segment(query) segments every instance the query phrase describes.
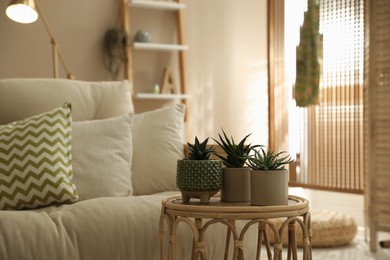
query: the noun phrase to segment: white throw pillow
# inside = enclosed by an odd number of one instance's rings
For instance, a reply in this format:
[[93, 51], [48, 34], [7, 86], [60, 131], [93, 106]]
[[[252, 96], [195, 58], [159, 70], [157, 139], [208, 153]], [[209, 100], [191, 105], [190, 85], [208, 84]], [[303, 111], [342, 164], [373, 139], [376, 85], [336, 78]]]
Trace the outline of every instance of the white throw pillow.
[[184, 118], [185, 107], [182, 103], [169, 107], [163, 108], [148, 112], [137, 114], [135, 116], [133, 131], [133, 147], [132, 182], [135, 195], [150, 194], [163, 191], [177, 190], [176, 183], [176, 164], [178, 159], [183, 158], [183, 140]]
[[131, 130], [134, 114], [130, 113], [121, 116], [99, 120], [73, 122], [72, 127], [72, 140], [73, 168], [74, 174], [73, 181], [77, 187], [81, 201], [99, 197], [107, 197], [126, 196], [132, 194], [131, 175], [132, 149], [132, 134]]

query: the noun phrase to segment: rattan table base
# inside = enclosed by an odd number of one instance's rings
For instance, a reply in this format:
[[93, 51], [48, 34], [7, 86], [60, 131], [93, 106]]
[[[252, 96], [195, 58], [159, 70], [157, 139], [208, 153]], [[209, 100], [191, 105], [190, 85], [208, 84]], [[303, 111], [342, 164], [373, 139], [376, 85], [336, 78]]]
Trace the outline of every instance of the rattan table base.
[[[163, 260], [167, 255], [169, 260], [174, 260], [178, 259], [177, 230], [178, 224], [184, 222], [189, 226], [193, 234], [192, 259], [207, 259], [207, 255], [204, 238], [207, 228], [214, 223], [221, 223], [227, 226], [227, 230], [224, 259], [228, 259], [230, 240], [233, 239], [233, 259], [244, 259], [244, 251], [243, 242], [248, 228], [253, 225], [257, 225], [258, 229], [256, 259], [260, 259], [262, 244], [266, 248], [268, 259], [282, 259], [282, 249], [281, 236], [286, 228], [288, 229], [287, 259], [298, 259], [297, 252], [297, 245], [295, 239], [295, 224], [302, 229], [303, 253], [303, 260], [312, 260], [310, 240], [311, 236], [311, 224], [310, 219], [309, 204], [306, 199], [295, 196], [289, 196], [289, 201], [288, 205], [273, 206], [252, 206], [248, 203], [228, 203], [220, 201], [219, 195], [212, 197], [209, 204], [202, 204], [196, 201], [192, 201], [188, 203], [183, 203], [181, 195], [176, 195], [165, 198], [162, 202], [162, 208], [159, 227], [160, 255], [160, 259]], [[235, 220], [243, 220], [247, 221], [242, 230], [238, 232], [235, 225]], [[286, 218], [278, 230], [272, 221], [275, 218]], [[164, 252], [164, 238], [169, 235], [169, 243], [168, 252]], [[275, 240], [273, 244], [269, 241], [267, 232], [273, 232]], [[169, 234], [165, 234], [165, 230], [168, 230]]]

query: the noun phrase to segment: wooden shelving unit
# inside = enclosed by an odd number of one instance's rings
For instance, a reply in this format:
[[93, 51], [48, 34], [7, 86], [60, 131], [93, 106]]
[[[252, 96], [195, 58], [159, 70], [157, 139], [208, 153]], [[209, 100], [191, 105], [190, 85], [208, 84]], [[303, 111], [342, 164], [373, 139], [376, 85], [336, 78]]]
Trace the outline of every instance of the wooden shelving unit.
[[186, 45], [171, 44], [153, 43], [152, 42], [146, 43], [138, 42], [134, 42], [133, 45], [133, 49], [136, 50], [141, 50], [160, 51], [184, 51], [188, 50], [188, 46]]
[[183, 3], [177, 2], [164, 1], [148, 0], [129, 0], [129, 6], [131, 7], [146, 8], [162, 10], [178, 10], [183, 9], [187, 6]]
[[183, 99], [188, 99], [190, 96], [186, 94], [168, 94], [160, 93], [162, 94], [146, 93], [137, 93], [136, 95], [135, 93], [135, 98], [140, 99], [147, 99], [164, 100]]
[[[164, 100], [171, 100], [180, 99], [186, 105], [186, 101], [189, 97], [187, 94], [185, 59], [185, 51], [190, 48], [184, 43], [183, 28], [183, 11], [186, 7], [182, 0], [171, 1], [155, 0], [121, 0], [122, 26], [127, 32], [131, 36], [130, 16], [129, 18], [130, 8], [134, 8], [151, 9], [170, 12], [174, 12], [176, 23], [177, 42], [169, 43], [147, 42], [132, 42], [128, 45], [126, 50], [128, 57], [128, 59], [124, 67], [124, 77], [132, 83], [133, 89], [132, 93], [135, 99]], [[137, 86], [137, 82], [134, 82], [133, 71], [133, 51], [153, 51], [174, 52], [178, 52], [178, 68], [173, 69], [179, 75], [179, 82], [177, 82], [179, 93], [171, 94], [135, 93], [134, 90], [134, 86]], [[162, 71], [165, 68], [161, 68]]]

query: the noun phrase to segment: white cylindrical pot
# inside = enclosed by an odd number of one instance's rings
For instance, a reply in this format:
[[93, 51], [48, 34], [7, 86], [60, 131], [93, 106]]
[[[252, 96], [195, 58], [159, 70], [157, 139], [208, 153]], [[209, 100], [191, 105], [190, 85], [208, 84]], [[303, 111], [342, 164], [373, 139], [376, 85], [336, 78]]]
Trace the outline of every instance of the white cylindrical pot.
[[288, 205], [288, 170], [267, 171], [255, 170], [251, 170], [251, 204], [260, 206], [283, 205]]
[[250, 168], [244, 167], [246, 168], [230, 168], [224, 167], [222, 170], [223, 177], [223, 181], [221, 193], [221, 200], [227, 202], [249, 202], [251, 197], [250, 190]]

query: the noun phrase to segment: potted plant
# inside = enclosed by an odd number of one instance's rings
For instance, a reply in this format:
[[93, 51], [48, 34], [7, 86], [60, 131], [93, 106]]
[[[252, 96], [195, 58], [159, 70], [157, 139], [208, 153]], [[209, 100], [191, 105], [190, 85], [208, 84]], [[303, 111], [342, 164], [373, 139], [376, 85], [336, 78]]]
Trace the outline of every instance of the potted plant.
[[237, 145], [232, 136], [230, 140], [222, 128], [223, 137], [219, 134], [219, 140], [213, 139], [222, 149], [225, 154], [220, 154], [216, 153], [215, 155], [222, 160], [224, 166], [222, 170], [223, 176], [223, 181], [221, 193], [221, 200], [228, 202], [250, 202], [250, 168], [245, 166], [250, 153], [257, 146], [253, 146], [250, 144], [246, 145], [245, 143], [250, 134], [246, 135]]
[[222, 164], [221, 160], [214, 160], [209, 158], [211, 154], [215, 153], [215, 148], [207, 146], [209, 138], [207, 138], [201, 143], [196, 136], [194, 144], [187, 143], [188, 145], [188, 157], [177, 161], [176, 184], [182, 194], [183, 202], [189, 202], [190, 198], [200, 198], [201, 203], [208, 203], [210, 198], [220, 190], [222, 186]]
[[288, 153], [287, 156], [285, 151], [276, 153], [270, 150], [266, 151], [262, 148], [259, 150], [255, 150], [254, 155], [248, 159], [248, 163], [251, 168], [251, 204], [254, 205], [266, 206], [273, 205], [288, 205], [288, 171], [285, 166], [293, 161]]

